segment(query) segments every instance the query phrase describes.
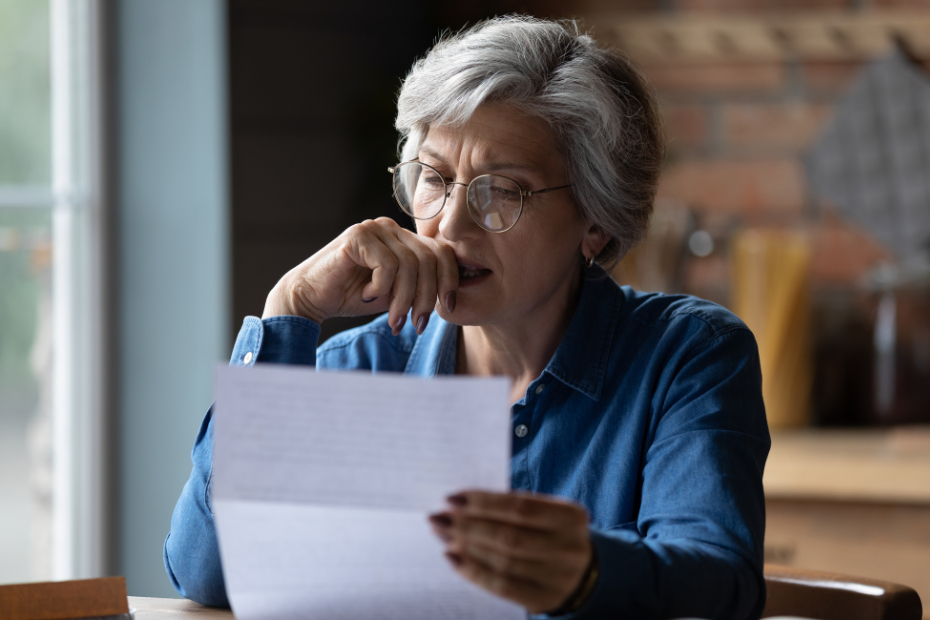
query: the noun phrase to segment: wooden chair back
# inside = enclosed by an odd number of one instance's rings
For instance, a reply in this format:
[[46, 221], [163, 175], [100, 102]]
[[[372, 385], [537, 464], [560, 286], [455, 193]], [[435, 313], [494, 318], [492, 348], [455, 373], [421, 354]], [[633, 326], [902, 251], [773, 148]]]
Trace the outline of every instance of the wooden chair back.
[[767, 601], [762, 617], [783, 616], [796, 616], [821, 620], [922, 620], [922, 606], [918, 593], [910, 587], [890, 582], [866, 578], [853, 577], [841, 574], [765, 564], [764, 575], [767, 588]]

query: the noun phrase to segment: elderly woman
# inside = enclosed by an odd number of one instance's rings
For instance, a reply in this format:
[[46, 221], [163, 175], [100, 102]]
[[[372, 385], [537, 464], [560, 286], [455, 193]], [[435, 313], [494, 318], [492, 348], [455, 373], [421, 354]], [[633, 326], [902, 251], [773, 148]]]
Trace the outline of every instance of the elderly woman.
[[[512, 493], [450, 489], [448, 509], [430, 517], [431, 526], [446, 545], [448, 560], [462, 576], [534, 613], [582, 618], [649, 617], [759, 618], [764, 602], [762, 555], [764, 520], [762, 473], [769, 446], [756, 344], [750, 331], [726, 309], [690, 297], [639, 293], [614, 283], [599, 265], [616, 263], [646, 232], [663, 153], [655, 106], [641, 77], [620, 56], [600, 48], [573, 23], [511, 17], [489, 20], [441, 42], [412, 68], [400, 92], [396, 125], [403, 138], [402, 163], [391, 168], [395, 198], [416, 224], [416, 234], [385, 218], [358, 223], [281, 278], [268, 296], [263, 318], [247, 317], [233, 351], [232, 364], [263, 362], [314, 365], [320, 368], [403, 372], [426, 377], [444, 374], [503, 375], [512, 378]], [[176, 508], [164, 555], [167, 570], [179, 594], [210, 605], [227, 604], [209, 499], [213, 433], [208, 412], [193, 450], [194, 469]], [[332, 317], [383, 313], [368, 325], [342, 333], [318, 347], [320, 324]]]

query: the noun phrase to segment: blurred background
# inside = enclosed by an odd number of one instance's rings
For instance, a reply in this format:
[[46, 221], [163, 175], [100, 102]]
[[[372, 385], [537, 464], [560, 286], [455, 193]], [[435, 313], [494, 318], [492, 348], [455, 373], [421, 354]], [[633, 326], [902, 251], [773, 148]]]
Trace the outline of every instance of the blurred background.
[[[747, 322], [759, 341], [773, 449], [766, 472], [768, 561], [894, 580], [913, 586], [930, 600], [930, 0], [480, 0], [450, 4], [405, 0], [390, 3], [282, 0], [0, 0], [0, 583], [124, 574], [132, 596], [174, 596], [160, 556], [173, 507], [190, 470], [189, 449], [211, 397], [213, 365], [227, 357], [243, 316], [261, 313], [267, 293], [281, 275], [356, 221], [385, 214], [405, 223], [391, 196], [386, 167], [396, 162], [395, 99], [401, 77], [442, 31], [507, 12], [582, 19], [598, 40], [623, 50], [648, 78], [660, 101], [669, 148], [649, 239], [612, 272], [617, 281], [646, 290], [691, 293], [724, 304]], [[361, 321], [327, 321], [323, 338]]]

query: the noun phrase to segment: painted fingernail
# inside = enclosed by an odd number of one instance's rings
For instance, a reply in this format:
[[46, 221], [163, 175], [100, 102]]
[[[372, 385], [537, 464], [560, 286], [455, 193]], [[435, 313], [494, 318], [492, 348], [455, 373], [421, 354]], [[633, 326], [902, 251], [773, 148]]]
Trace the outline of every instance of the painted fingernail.
[[445, 297], [445, 303], [447, 311], [451, 313], [454, 312], [456, 301], [457, 296], [455, 291], [449, 291]]
[[422, 334], [426, 327], [429, 318], [427, 314], [422, 314], [417, 321], [417, 333]]
[[452, 523], [451, 517], [447, 514], [439, 513], [440, 514], [429, 515], [429, 521], [434, 525], [445, 528], [451, 527]]
[[364, 298], [361, 300], [363, 304], [364, 303], [370, 303], [377, 299], [377, 297], [367, 297], [369, 298]]
[[455, 553], [451, 552], [446, 552], [445, 555], [453, 565], [457, 567], [461, 565], [463, 561], [461, 556]]
[[456, 494], [446, 498], [447, 501], [454, 506], [459, 507], [463, 507], [467, 505], [467, 497], [462, 494]]
[[394, 329], [398, 332], [401, 330], [405, 323], [406, 319], [406, 315], [401, 315], [393, 324]]

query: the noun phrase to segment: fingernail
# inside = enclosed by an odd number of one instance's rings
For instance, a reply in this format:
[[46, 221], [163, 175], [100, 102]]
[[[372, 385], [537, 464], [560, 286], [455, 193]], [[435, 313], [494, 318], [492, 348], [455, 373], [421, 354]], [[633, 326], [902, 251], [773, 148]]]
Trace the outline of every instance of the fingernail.
[[434, 529], [434, 532], [439, 539], [445, 543], [450, 543], [453, 538], [451, 534], [446, 531], [442, 529]]
[[454, 506], [459, 507], [464, 507], [467, 503], [467, 497], [462, 494], [456, 494], [446, 498], [447, 501]]
[[446, 528], [451, 527], [452, 523], [452, 519], [449, 515], [440, 513], [440, 514], [429, 515], [429, 521], [433, 524], [440, 527]]
[[406, 320], [406, 315], [402, 315], [395, 321], [393, 326], [396, 331], [399, 332], [404, 325], [404, 324]]
[[461, 556], [455, 553], [451, 552], [446, 552], [445, 555], [450, 561], [453, 565], [457, 567], [461, 565], [463, 561]]
[[455, 291], [449, 291], [445, 297], [445, 303], [447, 311], [453, 313], [456, 305], [456, 300], [457, 296]]
[[377, 299], [377, 297], [367, 297], [369, 298], [364, 298], [361, 300], [363, 304], [364, 303], [370, 303]]
[[426, 327], [428, 320], [428, 315], [424, 314], [419, 317], [417, 321], [417, 330], [418, 334], [422, 334]]

